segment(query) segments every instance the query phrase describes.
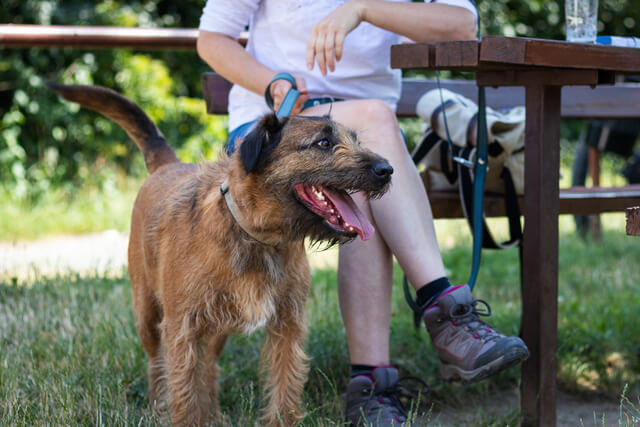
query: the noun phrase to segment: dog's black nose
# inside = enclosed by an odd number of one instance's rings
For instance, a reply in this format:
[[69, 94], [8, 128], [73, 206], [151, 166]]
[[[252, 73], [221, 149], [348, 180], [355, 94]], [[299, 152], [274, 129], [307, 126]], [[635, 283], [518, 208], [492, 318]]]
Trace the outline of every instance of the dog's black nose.
[[381, 161], [376, 163], [372, 165], [372, 170], [375, 176], [379, 178], [388, 178], [393, 172], [393, 168], [389, 163], [385, 161]]

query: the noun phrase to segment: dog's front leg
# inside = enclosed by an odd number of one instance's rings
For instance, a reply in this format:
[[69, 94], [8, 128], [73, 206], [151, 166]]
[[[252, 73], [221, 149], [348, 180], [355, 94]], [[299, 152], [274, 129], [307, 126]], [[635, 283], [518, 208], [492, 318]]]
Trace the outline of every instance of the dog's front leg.
[[174, 321], [168, 319], [164, 325], [163, 332], [166, 345], [168, 376], [167, 386], [169, 394], [172, 424], [176, 426], [183, 426], [204, 425], [207, 421], [207, 416], [210, 409], [206, 403], [208, 395], [203, 397], [204, 382], [200, 374], [203, 370], [202, 352], [200, 340], [200, 328], [195, 324], [195, 320], [191, 321], [189, 315], [182, 319]]
[[300, 304], [284, 304], [286, 308], [279, 310], [277, 320], [267, 327], [267, 338], [262, 350], [261, 359], [265, 382], [265, 389], [267, 400], [267, 405], [264, 410], [263, 423], [270, 426], [291, 426], [297, 424], [302, 417], [301, 407], [301, 398], [308, 371], [308, 358], [304, 351], [304, 342], [307, 332], [304, 303]]
[[218, 361], [227, 339], [227, 334], [213, 334], [206, 338], [205, 353], [205, 364], [203, 376], [208, 402], [202, 402], [208, 406], [209, 412], [206, 416], [213, 420], [216, 426], [223, 423], [223, 418], [218, 403]]

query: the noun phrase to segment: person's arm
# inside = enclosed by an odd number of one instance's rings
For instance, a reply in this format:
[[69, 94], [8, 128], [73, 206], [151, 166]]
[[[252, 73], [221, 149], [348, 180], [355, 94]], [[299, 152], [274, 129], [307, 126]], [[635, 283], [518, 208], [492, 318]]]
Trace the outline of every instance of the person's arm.
[[419, 3], [411, 2], [403, 3], [381, 0], [350, 0], [343, 4], [314, 26], [307, 47], [307, 66], [311, 70], [315, 61], [324, 75], [328, 66], [330, 72], [335, 70], [335, 61], [341, 60], [344, 38], [362, 22], [367, 22], [384, 29], [409, 38], [417, 42], [423, 42], [443, 40], [464, 40], [476, 38], [476, 17], [470, 10], [461, 7], [437, 3]]
[[[267, 86], [271, 80], [277, 73], [256, 60], [232, 37], [225, 34], [200, 30], [197, 42], [197, 51], [201, 58], [206, 62], [218, 73], [226, 79], [247, 89], [263, 96]], [[276, 111], [291, 86], [287, 81], [279, 80], [271, 84], [271, 93]], [[309, 99], [304, 80], [296, 77], [297, 88], [301, 93], [292, 111], [293, 115], [299, 113], [302, 109], [303, 104]]]
[[476, 18], [472, 12], [465, 8], [442, 3], [417, 3], [413, 2], [401, 3], [378, 0], [367, 0], [362, 2], [364, 4], [363, 11], [363, 20], [374, 25], [407, 37], [415, 42], [424, 42], [446, 40], [465, 40], [477, 38]]

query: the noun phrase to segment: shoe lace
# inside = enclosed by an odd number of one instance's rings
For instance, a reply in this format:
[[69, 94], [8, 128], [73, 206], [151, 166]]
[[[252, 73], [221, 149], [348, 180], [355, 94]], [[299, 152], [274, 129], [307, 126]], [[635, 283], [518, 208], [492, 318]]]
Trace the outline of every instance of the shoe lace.
[[491, 341], [499, 338], [501, 335], [487, 323], [480, 318], [480, 316], [489, 317], [492, 313], [491, 309], [488, 303], [481, 299], [474, 299], [471, 303], [463, 304], [456, 304], [451, 306], [449, 310], [449, 317], [454, 321], [456, 325], [464, 328], [474, 335], [475, 338], [482, 339], [486, 341]]
[[[374, 399], [379, 405], [378, 407], [383, 406], [387, 407], [395, 417], [396, 421], [402, 422], [407, 420], [408, 414], [400, 399], [403, 398], [420, 398], [430, 393], [431, 389], [427, 383], [418, 377], [412, 376], [404, 376], [395, 381], [394, 383], [383, 389], [374, 389], [370, 399]], [[408, 386], [409, 382], [417, 383], [418, 387]]]

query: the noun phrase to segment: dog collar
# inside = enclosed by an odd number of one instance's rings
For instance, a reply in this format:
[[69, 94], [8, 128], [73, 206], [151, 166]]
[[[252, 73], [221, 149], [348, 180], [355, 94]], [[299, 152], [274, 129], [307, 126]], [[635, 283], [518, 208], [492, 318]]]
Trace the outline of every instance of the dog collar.
[[224, 197], [227, 206], [233, 218], [243, 231], [260, 243], [270, 246], [276, 246], [277, 242], [276, 239], [270, 239], [251, 231], [248, 226], [244, 218], [229, 189], [229, 179], [227, 178], [220, 184], [220, 192]]

